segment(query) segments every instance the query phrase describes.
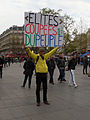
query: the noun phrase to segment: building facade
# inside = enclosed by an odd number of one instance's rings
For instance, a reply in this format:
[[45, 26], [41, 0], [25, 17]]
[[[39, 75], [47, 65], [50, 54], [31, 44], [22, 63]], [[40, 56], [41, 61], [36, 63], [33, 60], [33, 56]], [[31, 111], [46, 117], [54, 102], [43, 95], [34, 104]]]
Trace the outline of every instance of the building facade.
[[23, 52], [24, 44], [24, 27], [23, 26], [21, 27], [17, 26], [13, 26], [11, 27], [5, 31], [0, 35], [0, 54], [4, 55], [12, 53], [10, 54], [19, 54]]

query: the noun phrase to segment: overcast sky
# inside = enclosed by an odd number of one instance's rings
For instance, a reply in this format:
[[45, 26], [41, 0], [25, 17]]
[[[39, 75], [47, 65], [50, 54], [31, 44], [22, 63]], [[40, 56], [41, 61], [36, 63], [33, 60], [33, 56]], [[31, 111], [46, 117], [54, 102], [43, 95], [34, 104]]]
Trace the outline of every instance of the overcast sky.
[[62, 15], [66, 13], [67, 14], [69, 15], [76, 20], [77, 25], [80, 25], [80, 19], [82, 20], [83, 28], [83, 29], [86, 28], [84, 29], [90, 28], [90, 0], [0, 0], [0, 34], [5, 30], [14, 25], [22, 26], [24, 23], [24, 12], [26, 12], [31, 11], [36, 12], [40, 11], [40, 9], [48, 7], [48, 8], [55, 9], [55, 10], [62, 9]]

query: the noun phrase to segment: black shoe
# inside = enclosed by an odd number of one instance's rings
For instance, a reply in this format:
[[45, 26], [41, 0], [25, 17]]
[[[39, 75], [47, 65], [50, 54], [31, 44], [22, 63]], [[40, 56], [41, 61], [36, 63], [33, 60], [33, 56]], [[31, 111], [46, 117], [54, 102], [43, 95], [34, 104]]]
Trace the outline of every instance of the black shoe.
[[47, 101], [45, 102], [44, 103], [44, 104], [49, 105], [51, 104]]
[[54, 85], [54, 82], [48, 82], [53, 85]]
[[53, 85], [54, 85], [54, 82], [50, 83]]
[[35, 104], [38, 106], [40, 106], [40, 103]]
[[23, 88], [25, 88], [25, 86], [20, 86]]
[[64, 78], [63, 81], [66, 81]]
[[60, 83], [62, 83], [62, 80], [60, 80]]
[[49, 83], [52, 83], [50, 80]]

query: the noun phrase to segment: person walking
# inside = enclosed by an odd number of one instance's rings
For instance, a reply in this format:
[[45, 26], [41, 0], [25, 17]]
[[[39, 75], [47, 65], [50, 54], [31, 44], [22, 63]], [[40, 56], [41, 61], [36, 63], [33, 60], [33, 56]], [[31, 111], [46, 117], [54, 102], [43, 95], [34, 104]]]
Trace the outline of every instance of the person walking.
[[90, 57], [88, 57], [88, 62], [89, 68], [90, 70]]
[[46, 63], [46, 60], [55, 53], [58, 48], [57, 46], [56, 48], [55, 48], [49, 52], [45, 54], [45, 49], [43, 48], [39, 48], [39, 54], [36, 54], [31, 51], [30, 48], [27, 48], [26, 50], [29, 56], [33, 58], [36, 64], [35, 65], [36, 79], [36, 98], [37, 106], [40, 106], [40, 89], [41, 83], [42, 81], [43, 89], [43, 100], [44, 104], [50, 105], [48, 104], [50, 104], [47, 99], [47, 79], [48, 67]]
[[54, 56], [50, 56], [52, 57], [47, 61], [48, 69], [48, 70], [50, 77], [49, 83], [53, 84], [54, 85], [53, 77], [55, 68], [55, 65]]
[[11, 58], [9, 57], [7, 58], [8, 66], [10, 66], [11, 60]]
[[65, 60], [63, 55], [61, 54], [60, 54], [57, 62], [57, 66], [59, 70], [59, 74], [58, 81], [60, 81], [61, 84], [63, 82], [61, 81], [66, 81], [65, 78]]
[[87, 71], [88, 61], [86, 54], [83, 58], [83, 74], [85, 74], [85, 71], [87, 75]]
[[2, 71], [3, 65], [3, 61], [0, 55], [0, 78], [2, 78]]
[[24, 77], [23, 85], [20, 87], [25, 87], [27, 80], [28, 78], [28, 88], [32, 87], [31, 86], [31, 81], [34, 69], [35, 69], [35, 67], [34, 63], [31, 58], [27, 58], [29, 59], [25, 62], [23, 67], [24, 69], [25, 79]]
[[70, 75], [69, 86], [75, 85], [74, 86], [75, 88], [79, 86], [76, 84], [76, 83], [74, 71], [75, 71], [75, 67], [77, 64], [76, 55], [72, 55], [71, 59], [69, 61], [68, 66], [68, 70], [70, 70]]

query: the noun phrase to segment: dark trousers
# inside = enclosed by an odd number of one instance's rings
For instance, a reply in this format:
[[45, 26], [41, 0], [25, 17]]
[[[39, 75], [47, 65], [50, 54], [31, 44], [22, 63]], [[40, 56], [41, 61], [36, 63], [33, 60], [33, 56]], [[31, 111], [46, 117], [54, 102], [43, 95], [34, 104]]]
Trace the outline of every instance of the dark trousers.
[[55, 83], [53, 81], [54, 69], [50, 69], [49, 71], [50, 77], [50, 81], [48, 82], [53, 83]]
[[[27, 81], [27, 78], [28, 80], [28, 86], [30, 89], [31, 83], [32, 74], [28, 75], [29, 74], [25, 74], [24, 83], [23, 81], [23, 86], [24, 88]], [[29, 80], [28, 78], [29, 77]]]
[[88, 63], [90, 69], [90, 60]]
[[36, 73], [36, 99], [37, 103], [40, 103], [40, 91], [41, 83], [42, 81], [43, 89], [43, 102], [46, 102], [47, 100], [47, 73]]
[[85, 74], [85, 71], [87, 75], [87, 66], [83, 66], [83, 74]]
[[0, 68], [0, 78], [2, 78], [2, 68]]
[[65, 76], [65, 69], [63, 68], [59, 68], [59, 72], [60, 74], [58, 80], [63, 81], [63, 80]]

